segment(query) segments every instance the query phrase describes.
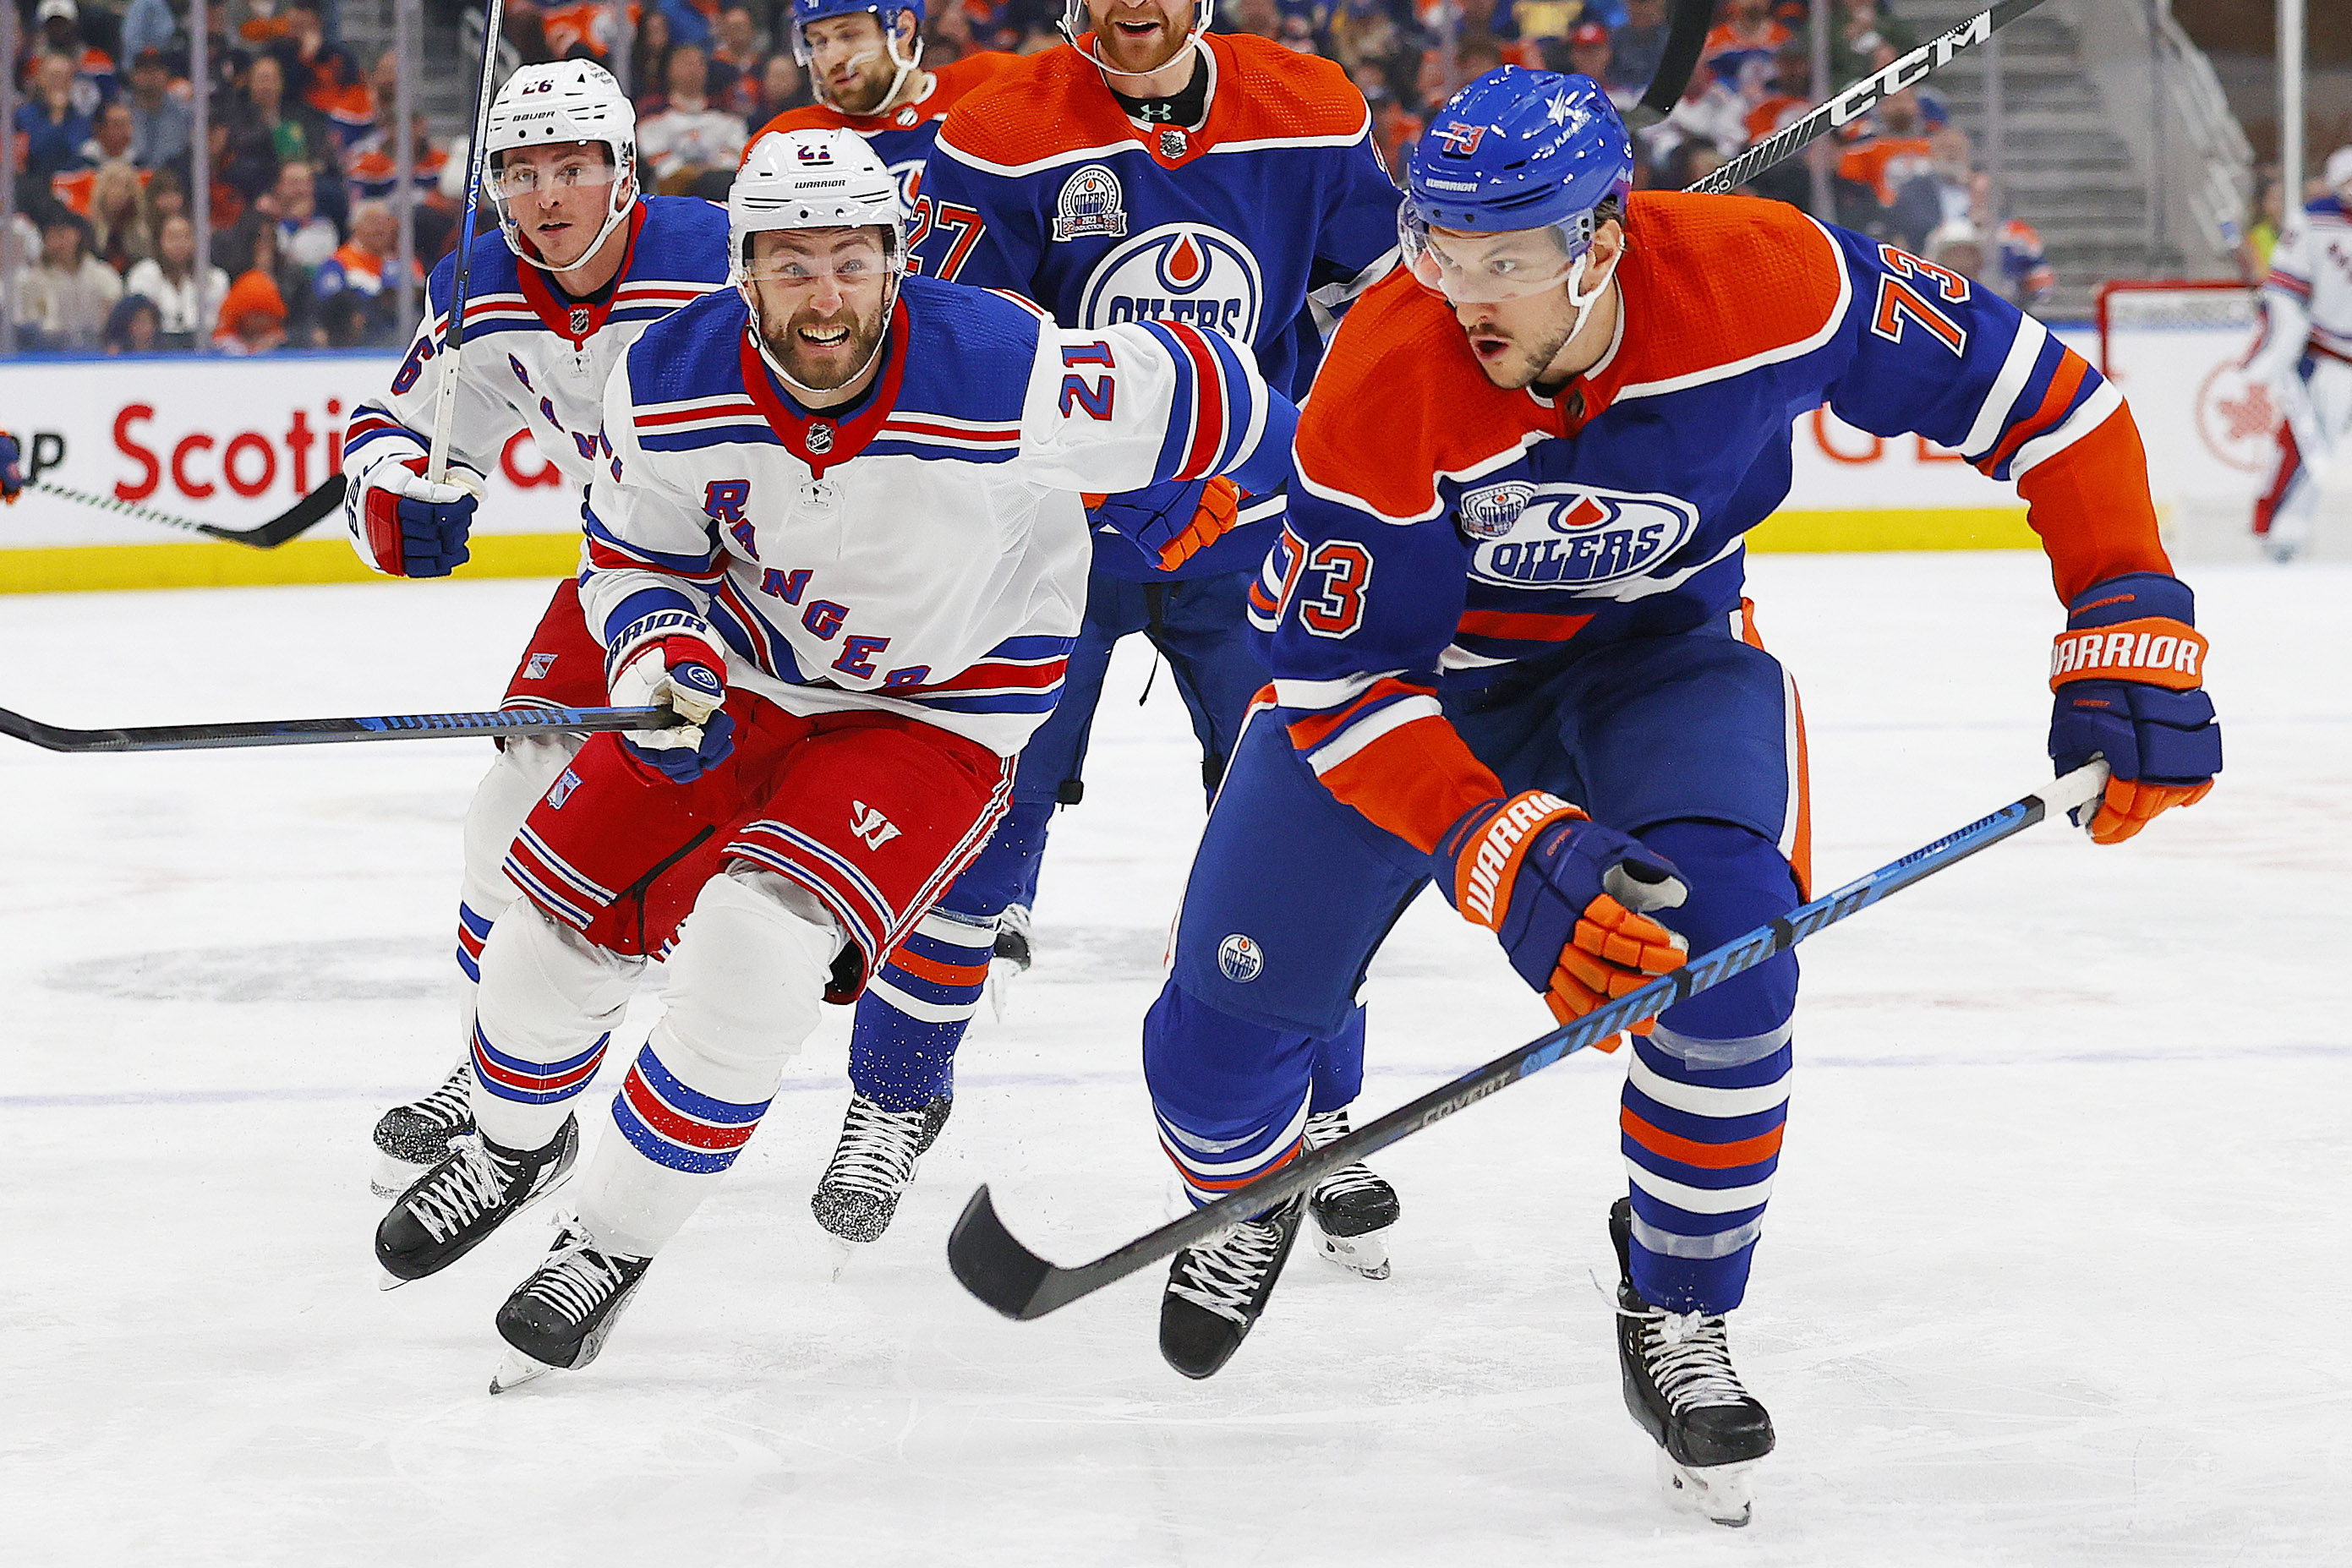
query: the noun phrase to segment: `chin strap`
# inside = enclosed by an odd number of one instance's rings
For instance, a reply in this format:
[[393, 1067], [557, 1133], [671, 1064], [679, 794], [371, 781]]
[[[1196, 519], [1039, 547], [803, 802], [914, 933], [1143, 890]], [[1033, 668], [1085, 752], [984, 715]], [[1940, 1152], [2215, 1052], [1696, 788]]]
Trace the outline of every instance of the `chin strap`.
[[[772, 350], [760, 327], [760, 306], [747, 280], [738, 285], [751, 308], [751, 319], [746, 326], [759, 356], [767, 368], [804, 401], [813, 396], [821, 397], [840, 389], [811, 387], [793, 377]], [[868, 359], [838, 386], [848, 386], [861, 378], [877, 363], [889, 339], [891, 319], [899, 290], [895, 277], [886, 294], [881, 317], [884, 327]]]
[[1202, 47], [1201, 41], [1207, 29], [1206, 24], [1197, 24], [1181, 48], [1160, 64], [1143, 71], [1125, 70], [1111, 65], [1097, 52], [1083, 46], [1066, 20], [1057, 25], [1057, 29], [1072, 47], [1109, 77], [1138, 78], [1156, 74], [1173, 66], [1189, 51]]
[[[909, 75], [919, 68], [925, 45], [919, 32], [916, 37], [913, 57], [902, 59], [898, 53], [898, 41], [895, 36], [886, 36], [884, 53], [897, 68], [891, 85], [877, 107], [866, 115], [856, 115], [832, 99], [820, 84], [814, 71], [810, 72], [810, 86], [812, 96], [819, 105], [853, 118], [872, 118], [886, 114], [896, 101]], [[873, 56], [870, 52], [853, 57], [852, 64], [860, 64]]]
[[614, 191], [624, 197], [609, 212], [594, 240], [570, 267], [557, 267], [549, 263], [520, 235], [519, 225], [508, 217], [503, 202], [498, 204], [500, 229], [511, 251], [522, 261], [551, 275], [584, 265], [630, 214], [638, 195], [632, 157], [625, 185], [617, 182]]
[[1591, 311], [1603, 297], [1613, 279], [1615, 270], [1622, 262], [1623, 252], [1621, 247], [1619, 256], [1587, 291], [1580, 287], [1590, 259], [1590, 250], [1575, 257], [1566, 280], [1567, 298], [1577, 312], [1567, 342], [1573, 343], [1587, 323]]

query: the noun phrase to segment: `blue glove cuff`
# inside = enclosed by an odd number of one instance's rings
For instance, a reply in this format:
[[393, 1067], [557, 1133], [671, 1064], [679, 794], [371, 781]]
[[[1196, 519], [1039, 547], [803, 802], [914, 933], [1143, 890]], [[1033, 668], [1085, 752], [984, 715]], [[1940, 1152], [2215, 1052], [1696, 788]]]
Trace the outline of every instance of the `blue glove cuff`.
[[2106, 580], [2084, 591], [2069, 602], [2067, 630], [2081, 631], [2143, 618], [2164, 617], [2194, 626], [2193, 593], [2185, 583], [2168, 574], [2150, 572], [2135, 572]]

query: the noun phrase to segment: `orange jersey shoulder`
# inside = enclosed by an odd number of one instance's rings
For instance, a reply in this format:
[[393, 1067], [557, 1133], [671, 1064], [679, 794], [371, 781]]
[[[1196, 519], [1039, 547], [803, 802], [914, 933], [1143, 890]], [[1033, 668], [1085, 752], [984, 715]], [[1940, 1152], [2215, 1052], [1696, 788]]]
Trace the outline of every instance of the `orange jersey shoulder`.
[[1301, 413], [1294, 445], [1297, 470], [1309, 490], [1396, 522], [1414, 521], [1434, 513], [1438, 476], [1458, 476], [1513, 459], [1536, 439], [1561, 433], [1556, 410], [1525, 392], [1498, 389], [1480, 369], [1449, 306], [1399, 267], [1357, 299], [1330, 344]]
[[1629, 198], [1627, 250], [1618, 274], [1625, 312], [1623, 336], [1615, 354], [1588, 377], [1588, 407], [1596, 413], [1620, 396], [1654, 395], [1808, 351], [1834, 330], [1851, 297], [1851, 285], [1833, 243], [1821, 225], [1786, 204], [1739, 196], [1640, 192]]
[[1066, 46], [1018, 60], [965, 99], [940, 134], [945, 144], [978, 162], [1007, 169], [1053, 161], [1057, 155], [1135, 142], [1174, 167], [1223, 143], [1276, 140], [1343, 140], [1362, 133], [1370, 120], [1365, 101], [1338, 64], [1301, 55], [1252, 35], [1204, 35], [1218, 74], [1207, 123], [1181, 157], [1168, 158], [1158, 152], [1155, 134], [1136, 127], [1114, 99], [1098, 68], [1076, 49]]

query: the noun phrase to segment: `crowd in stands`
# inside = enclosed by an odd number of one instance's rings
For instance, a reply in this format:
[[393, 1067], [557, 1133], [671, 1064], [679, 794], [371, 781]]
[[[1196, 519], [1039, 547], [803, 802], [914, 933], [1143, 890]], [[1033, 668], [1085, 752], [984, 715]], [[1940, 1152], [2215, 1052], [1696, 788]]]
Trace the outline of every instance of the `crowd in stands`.
[[[227, 353], [396, 344], [413, 325], [397, 318], [397, 151], [391, 51], [362, 61], [337, 40], [336, 0], [206, 0], [208, 146], [204, 149], [212, 234], [194, 234], [190, 0], [0, 0], [19, 5], [18, 109], [11, 141], [19, 219], [0, 247], [20, 349], [121, 352], [199, 347]], [[1368, 99], [1381, 153], [1393, 172], [1435, 107], [1461, 85], [1504, 63], [1591, 75], [1628, 108], [1646, 90], [1665, 43], [1667, 0], [1221, 0], [1220, 29], [1255, 34], [1339, 63]], [[791, 49], [786, 0], [632, 0], [626, 69], [637, 104], [642, 178], [647, 190], [721, 197], [747, 139], [776, 113], [811, 101]], [[1932, 90], [1896, 94], [1811, 153], [1826, 170], [1835, 221], [1865, 230], [2034, 305], [2055, 285], [2032, 230], [1998, 210], [1991, 183]], [[1666, 120], [1637, 136], [1639, 186], [1683, 188], [1815, 104], [1807, 7], [1799, 0], [1723, 0], [1698, 70]], [[983, 48], [1029, 54], [1059, 45], [1060, 0], [930, 0], [924, 60], [933, 66]], [[504, 41], [522, 63], [583, 56], [617, 65], [615, 8], [603, 0], [508, 0]], [[421, 114], [409, 125], [416, 191], [413, 254], [424, 270], [453, 245], [463, 201], [464, 136], [436, 137]], [[1916, 32], [1879, 0], [1835, 0], [1830, 74], [1849, 82], [1916, 45]], [[1800, 158], [1759, 179], [1747, 193], [1811, 205], [1814, 170]]]

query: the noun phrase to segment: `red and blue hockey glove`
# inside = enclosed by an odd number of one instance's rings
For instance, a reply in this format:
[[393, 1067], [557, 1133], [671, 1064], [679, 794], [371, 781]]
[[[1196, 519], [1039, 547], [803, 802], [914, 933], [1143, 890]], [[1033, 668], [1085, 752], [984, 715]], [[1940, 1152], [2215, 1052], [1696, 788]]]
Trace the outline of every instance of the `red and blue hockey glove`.
[[2212, 704], [2200, 684], [2208, 641], [2193, 628], [2193, 597], [2187, 586], [2169, 575], [2142, 571], [2113, 579], [2083, 591], [2069, 605], [2068, 625], [2053, 647], [2051, 685], [2056, 695], [2048, 752], [2061, 775], [2101, 757], [2111, 769], [2105, 796], [2088, 828], [2095, 841], [2112, 844], [2131, 838], [2165, 809], [2193, 804], [2207, 795], [2222, 763], [2221, 737]]
[[20, 450], [17, 441], [7, 432], [0, 429], [0, 502], [14, 504], [21, 494], [25, 481], [20, 466]]
[[721, 710], [726, 698], [724, 652], [705, 622], [684, 611], [667, 610], [642, 616], [614, 638], [607, 661], [610, 698], [615, 706], [668, 706], [687, 722], [672, 728], [622, 732], [623, 742], [636, 758], [678, 783], [693, 782], [733, 751], [734, 718]]
[[1233, 528], [1244, 495], [1233, 480], [1219, 475], [1203, 480], [1161, 482], [1133, 491], [1106, 496], [1086, 495], [1090, 528], [1108, 527], [1138, 547], [1164, 570], [1174, 570]]
[[[1680, 905], [1688, 893], [1673, 864], [1622, 833], [1594, 823], [1580, 810], [1546, 792], [1532, 790], [1475, 807], [1447, 831], [1433, 854], [1435, 878], [1465, 918], [1496, 932], [1514, 968], [1544, 997], [1556, 1019], [1565, 1024], [1684, 964], [1687, 946], [1682, 937], [1646, 917], [1643, 912]], [[1634, 1032], [1649, 1032], [1647, 1019]]]
[[447, 469], [448, 483], [435, 485], [424, 478], [427, 460], [422, 455], [389, 455], [364, 468], [358, 482], [346, 489], [346, 519], [363, 557], [376, 570], [410, 579], [445, 577], [471, 557], [467, 541], [482, 484], [479, 475], [455, 462]]

